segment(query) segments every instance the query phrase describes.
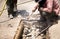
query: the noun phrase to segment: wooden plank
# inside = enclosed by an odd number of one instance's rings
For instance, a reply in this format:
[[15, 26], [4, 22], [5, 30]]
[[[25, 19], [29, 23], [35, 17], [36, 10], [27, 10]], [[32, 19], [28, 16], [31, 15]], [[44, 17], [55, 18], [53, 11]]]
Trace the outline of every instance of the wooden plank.
[[18, 27], [15, 35], [13, 39], [21, 39], [22, 34], [23, 32], [24, 26], [22, 25], [24, 25], [22, 20], [21, 20]]

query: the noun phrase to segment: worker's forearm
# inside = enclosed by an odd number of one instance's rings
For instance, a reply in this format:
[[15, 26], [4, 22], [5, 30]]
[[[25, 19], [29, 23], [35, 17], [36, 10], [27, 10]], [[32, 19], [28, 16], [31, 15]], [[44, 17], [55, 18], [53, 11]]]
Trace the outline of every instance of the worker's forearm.
[[37, 2], [36, 5], [32, 11], [35, 12], [39, 5]]
[[47, 8], [40, 8], [41, 12], [42, 11], [51, 13], [53, 11], [51, 9]]
[[35, 8], [34, 6], [35, 10], [38, 8], [39, 4], [37, 2]]

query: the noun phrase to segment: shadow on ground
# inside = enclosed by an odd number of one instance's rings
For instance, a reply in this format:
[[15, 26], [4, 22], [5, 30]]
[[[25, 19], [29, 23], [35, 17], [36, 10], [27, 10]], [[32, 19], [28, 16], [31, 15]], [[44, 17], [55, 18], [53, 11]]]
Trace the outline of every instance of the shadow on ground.
[[17, 15], [22, 15], [20, 16], [25, 17], [29, 16], [29, 13], [25, 10], [18, 10]]

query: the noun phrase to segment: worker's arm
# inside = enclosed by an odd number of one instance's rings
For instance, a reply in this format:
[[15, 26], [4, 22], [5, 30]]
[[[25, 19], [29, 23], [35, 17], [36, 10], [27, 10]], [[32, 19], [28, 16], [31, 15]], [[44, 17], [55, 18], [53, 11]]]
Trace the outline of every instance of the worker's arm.
[[31, 11], [34, 12], [35, 12], [39, 5], [37, 2], [33, 10]]
[[51, 13], [52, 12], [53, 0], [47, 0], [47, 7], [45, 8], [40, 8], [41, 11], [47, 12]]
[[60, 10], [60, 8], [58, 8], [53, 11], [57, 13], [55, 14], [58, 15]]
[[60, 5], [58, 0], [55, 0], [56, 5], [56, 9], [54, 9], [54, 13], [55, 11], [57, 15], [59, 14], [60, 10], [60, 6], [58, 5]]

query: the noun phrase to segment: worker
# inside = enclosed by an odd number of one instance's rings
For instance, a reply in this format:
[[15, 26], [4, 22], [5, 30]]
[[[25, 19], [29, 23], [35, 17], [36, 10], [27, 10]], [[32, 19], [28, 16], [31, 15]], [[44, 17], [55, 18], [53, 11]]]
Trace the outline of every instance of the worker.
[[[54, 22], [55, 19], [56, 23], [58, 22], [57, 20], [58, 20], [58, 18], [59, 17], [58, 15], [60, 10], [59, 3], [58, 3], [58, 0], [35, 0], [36, 4], [33, 10], [32, 10], [32, 12], [35, 12], [38, 9], [39, 12], [40, 12], [41, 17], [40, 17], [40, 22], [42, 22], [42, 24], [45, 24], [44, 27], [46, 27], [49, 26], [49, 24], [48, 23], [50, 22]], [[46, 31], [43, 32], [44, 35], [46, 35]], [[47, 20], [49, 21], [48, 23], [46, 23], [47, 22]], [[50, 23], [50, 25], [53, 25]], [[43, 39], [46, 39], [46, 38], [43, 38]], [[48, 24], [48, 25], [46, 25], [46, 24]], [[43, 28], [43, 27], [42, 28]]]
[[8, 11], [7, 9], [8, 13], [8, 17], [10, 17], [11, 14], [13, 17], [16, 17], [17, 7], [17, 0], [7, 0], [6, 5], [7, 3], [7, 7]]

